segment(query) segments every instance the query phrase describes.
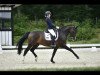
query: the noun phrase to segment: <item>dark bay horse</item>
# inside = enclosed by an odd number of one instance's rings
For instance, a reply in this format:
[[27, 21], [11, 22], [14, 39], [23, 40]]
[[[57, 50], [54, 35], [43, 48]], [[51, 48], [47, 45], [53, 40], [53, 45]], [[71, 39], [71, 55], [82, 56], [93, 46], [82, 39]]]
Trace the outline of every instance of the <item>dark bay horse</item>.
[[[37, 57], [37, 56], [35, 52], [34, 51], [39, 45], [50, 46], [51, 45], [51, 41], [49, 41], [45, 40], [44, 33], [43, 31], [34, 31], [32, 32], [28, 32], [24, 34], [17, 44], [18, 48], [18, 54], [20, 55], [23, 49], [22, 50], [22, 46], [25, 40], [28, 39], [28, 45], [24, 52], [23, 56], [25, 57], [25, 56], [29, 50], [32, 52], [36, 59]], [[56, 42], [56, 46], [53, 51], [52, 56], [50, 61], [53, 63], [55, 63], [53, 60], [54, 57], [56, 52], [59, 47], [63, 48], [73, 53], [76, 58], [79, 59], [79, 57], [72, 49], [67, 46], [66, 45], [66, 41], [68, 34], [71, 34], [69, 35], [75, 39], [76, 37], [77, 27], [73, 26], [63, 26], [65, 27], [60, 27], [62, 28], [58, 29], [58, 34], [59, 34], [58, 38]]]

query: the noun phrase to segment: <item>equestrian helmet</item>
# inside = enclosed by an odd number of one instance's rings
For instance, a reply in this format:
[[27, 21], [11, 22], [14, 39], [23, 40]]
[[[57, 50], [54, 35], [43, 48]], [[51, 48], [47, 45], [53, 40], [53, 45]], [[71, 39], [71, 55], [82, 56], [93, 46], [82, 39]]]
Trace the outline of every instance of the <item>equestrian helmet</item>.
[[45, 14], [46, 17], [49, 13], [51, 16], [51, 12], [50, 11], [46, 11]]

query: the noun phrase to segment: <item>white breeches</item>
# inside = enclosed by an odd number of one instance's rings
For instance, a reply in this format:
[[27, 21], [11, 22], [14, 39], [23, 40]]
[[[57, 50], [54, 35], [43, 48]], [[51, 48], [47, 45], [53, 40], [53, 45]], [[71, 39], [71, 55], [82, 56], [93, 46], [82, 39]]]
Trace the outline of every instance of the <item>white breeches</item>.
[[56, 35], [53, 29], [48, 29], [48, 30], [52, 35], [56, 37]]

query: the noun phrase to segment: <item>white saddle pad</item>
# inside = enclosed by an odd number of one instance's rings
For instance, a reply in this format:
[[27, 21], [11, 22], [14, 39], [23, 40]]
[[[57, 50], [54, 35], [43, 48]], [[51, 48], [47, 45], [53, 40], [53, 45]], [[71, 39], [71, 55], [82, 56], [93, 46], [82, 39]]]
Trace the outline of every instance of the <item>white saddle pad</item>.
[[[45, 38], [46, 40], [51, 41], [51, 37], [50, 33], [48, 33], [44, 32]], [[58, 38], [58, 31], [55, 39], [55, 42]]]

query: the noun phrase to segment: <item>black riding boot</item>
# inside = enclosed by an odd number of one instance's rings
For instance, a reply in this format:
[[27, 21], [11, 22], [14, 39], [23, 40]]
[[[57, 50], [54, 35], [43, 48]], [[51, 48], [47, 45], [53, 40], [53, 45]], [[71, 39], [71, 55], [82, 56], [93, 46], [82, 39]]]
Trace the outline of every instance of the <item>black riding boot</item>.
[[52, 49], [53, 48], [56, 46], [55, 41], [55, 36], [50, 37], [52, 38], [51, 45]]

